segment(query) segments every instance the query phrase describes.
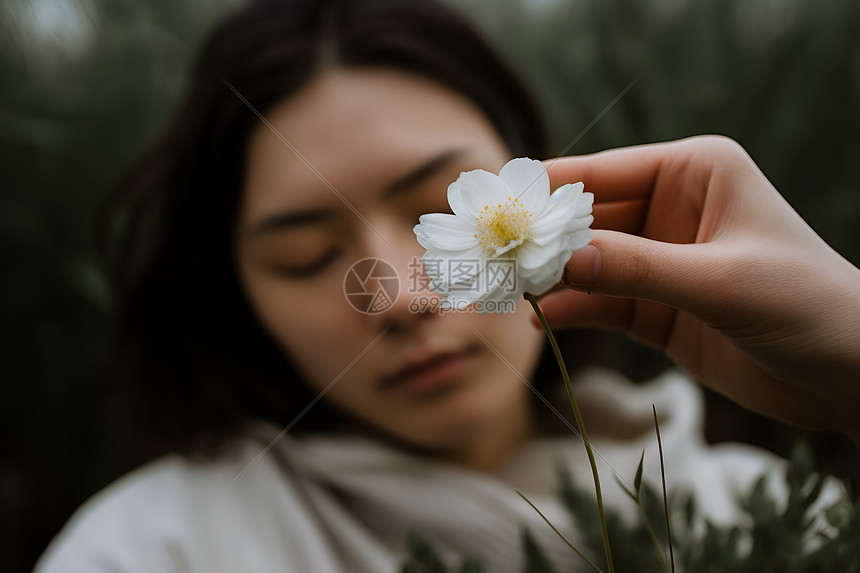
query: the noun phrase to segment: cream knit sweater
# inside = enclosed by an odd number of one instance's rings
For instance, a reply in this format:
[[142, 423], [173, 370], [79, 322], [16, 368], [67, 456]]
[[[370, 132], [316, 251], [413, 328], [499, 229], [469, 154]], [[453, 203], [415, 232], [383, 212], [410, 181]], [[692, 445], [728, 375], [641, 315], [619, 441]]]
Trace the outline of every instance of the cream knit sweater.
[[[521, 527], [529, 527], [561, 571], [578, 570], [582, 563], [513, 490], [518, 487], [575, 543], [578, 534], [557, 497], [557, 463], [565, 463], [581, 487], [592, 489], [590, 472], [582, 443], [576, 435], [538, 439], [522, 450], [500, 475], [487, 475], [409, 454], [359, 435], [278, 436], [280, 429], [262, 424], [217, 460], [196, 463], [176, 456], [159, 459], [124, 476], [85, 503], [54, 540], [36, 567], [36, 573], [365, 573], [396, 573], [403, 559], [407, 532], [413, 529], [434, 540], [454, 560], [473, 555], [484, 559], [488, 572], [522, 571]], [[656, 484], [660, 474], [650, 406], [655, 403], [660, 414], [669, 489], [692, 488], [704, 513], [717, 522], [734, 518], [735, 496], [767, 469], [776, 470], [781, 462], [762, 451], [739, 445], [707, 446], [701, 437], [703, 409], [701, 391], [680, 373], [670, 371], [648, 385], [634, 386], [610, 372], [594, 370], [577, 380], [578, 398], [588, 419], [593, 421], [592, 442], [596, 450], [607, 505], [634, 510], [613, 479], [612, 472], [631, 483], [642, 449], [646, 450], [645, 476]]]

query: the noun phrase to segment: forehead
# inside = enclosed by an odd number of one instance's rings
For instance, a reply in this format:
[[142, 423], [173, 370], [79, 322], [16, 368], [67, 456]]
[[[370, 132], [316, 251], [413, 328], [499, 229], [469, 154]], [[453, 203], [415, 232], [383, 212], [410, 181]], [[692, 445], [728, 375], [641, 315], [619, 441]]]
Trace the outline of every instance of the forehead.
[[296, 95], [273, 108], [266, 116], [276, 133], [262, 122], [252, 132], [247, 152], [247, 167], [243, 202], [246, 219], [272, 209], [319, 205], [320, 200], [337, 201], [328, 184], [351, 200], [360, 201], [365, 193], [376, 190], [420, 161], [454, 148], [464, 148], [487, 168], [499, 168], [493, 163], [505, 160], [504, 144], [482, 112], [468, 99], [425, 78], [391, 70], [378, 69], [348, 70], [339, 69], [324, 73]]

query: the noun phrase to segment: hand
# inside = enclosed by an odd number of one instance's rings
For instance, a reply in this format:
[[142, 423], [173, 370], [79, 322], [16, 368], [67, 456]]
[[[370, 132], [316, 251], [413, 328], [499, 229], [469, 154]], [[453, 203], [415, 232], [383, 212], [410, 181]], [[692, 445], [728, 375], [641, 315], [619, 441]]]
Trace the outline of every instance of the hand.
[[595, 196], [594, 241], [571, 257], [563, 281], [570, 289], [555, 290], [541, 299], [541, 308], [553, 328], [602, 327], [617, 330], [661, 350], [700, 381], [752, 410], [803, 426], [841, 431], [860, 441], [860, 271], [834, 251], [800, 218], [734, 141], [712, 135], [663, 144], [636, 147], [546, 162], [553, 187], [580, 180]]

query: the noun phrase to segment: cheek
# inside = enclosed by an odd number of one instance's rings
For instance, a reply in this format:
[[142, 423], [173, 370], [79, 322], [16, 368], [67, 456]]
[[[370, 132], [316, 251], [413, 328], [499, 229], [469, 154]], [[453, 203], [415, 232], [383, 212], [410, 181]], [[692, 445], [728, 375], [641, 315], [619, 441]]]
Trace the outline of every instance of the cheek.
[[545, 342], [545, 333], [532, 325], [530, 319], [533, 314], [533, 310], [527, 302], [521, 300], [513, 313], [493, 315], [488, 315], [485, 329], [487, 339], [495, 348], [523, 378], [530, 381], [532, 372], [536, 366]]
[[547, 343], [543, 331], [536, 330], [530, 323], [532, 310], [528, 304], [519, 304], [514, 313], [498, 315], [485, 315], [480, 322], [479, 330], [489, 350], [486, 363], [486, 372], [489, 378], [493, 379], [493, 394], [486, 399], [510, 403], [511, 400], [519, 400], [521, 396], [532, 394], [527, 385], [534, 382], [533, 377], [544, 348]]
[[325, 281], [315, 285], [297, 285], [275, 278], [260, 278], [246, 281], [249, 299], [262, 325], [314, 391], [322, 390], [348, 365], [361, 350], [366, 328], [360, 314], [349, 308], [338, 281]]

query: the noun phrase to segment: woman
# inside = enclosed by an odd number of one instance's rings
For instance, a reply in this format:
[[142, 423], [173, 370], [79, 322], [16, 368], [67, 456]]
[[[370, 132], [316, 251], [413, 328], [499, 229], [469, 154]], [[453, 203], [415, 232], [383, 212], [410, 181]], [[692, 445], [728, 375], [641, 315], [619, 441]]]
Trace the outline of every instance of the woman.
[[[416, 311], [406, 291], [384, 313], [358, 313], [344, 294], [344, 278], [353, 264], [373, 256], [389, 263], [405, 284], [421, 251], [411, 231], [421, 213], [447, 210], [444, 189], [463, 170], [481, 168], [495, 172], [511, 157], [547, 155], [540, 119], [526, 91], [459, 15], [432, 1], [252, 2], [225, 21], [204, 46], [185, 102], [164, 139], [128, 177], [109, 207], [109, 215], [130, 217], [120, 234], [116, 276], [121, 298], [115, 369], [123, 388], [126, 415], [156, 459], [101, 492], [80, 510], [41, 560], [37, 571], [394, 571], [403, 558], [407, 532], [420, 530], [454, 556], [480, 556], [492, 570], [520, 570], [519, 528], [546, 534], [539, 517], [512, 492], [515, 485], [530, 494], [557, 522], [565, 521], [555, 501], [555, 461], [563, 458], [583, 485], [589, 480], [580, 445], [567, 432], [553, 439], [549, 421], [566, 430], [554, 411], [532, 397], [532, 389], [553, 399], [552, 363], [544, 361], [544, 334], [530, 326], [531, 309], [521, 303], [513, 313], [486, 315]], [[651, 443], [649, 405], [655, 401], [662, 414], [670, 479], [701, 486], [710, 514], [725, 517], [733, 491], [772, 462], [745, 449], [706, 450], [694, 437], [702, 410], [696, 395], [679, 375], [669, 373], [657, 386], [635, 391], [609, 374], [591, 371], [577, 381], [596, 448], [609, 467], [629, 479], [643, 445]], [[559, 567], [581, 561], [551, 534], [540, 537]]]

